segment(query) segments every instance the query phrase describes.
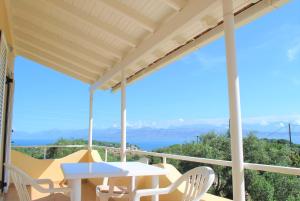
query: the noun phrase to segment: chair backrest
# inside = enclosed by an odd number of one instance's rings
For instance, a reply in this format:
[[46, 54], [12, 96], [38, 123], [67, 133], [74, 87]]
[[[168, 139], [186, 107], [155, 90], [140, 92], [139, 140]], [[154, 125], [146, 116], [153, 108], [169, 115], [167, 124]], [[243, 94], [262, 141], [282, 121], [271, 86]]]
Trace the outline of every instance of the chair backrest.
[[28, 176], [28, 175], [18, 168], [14, 166], [9, 164], [5, 164], [5, 166], [8, 170], [10, 174], [12, 180], [14, 184], [18, 194], [20, 201], [31, 201], [31, 199], [29, 193], [27, 189], [27, 185], [31, 184], [32, 182], [31, 183], [32, 178]]
[[200, 201], [201, 197], [208, 191], [214, 180], [215, 176], [214, 172], [211, 168], [207, 167], [198, 167], [189, 171], [184, 174], [175, 182], [170, 186], [172, 192], [173, 191], [179, 186], [184, 183], [184, 192], [182, 196], [182, 201]]

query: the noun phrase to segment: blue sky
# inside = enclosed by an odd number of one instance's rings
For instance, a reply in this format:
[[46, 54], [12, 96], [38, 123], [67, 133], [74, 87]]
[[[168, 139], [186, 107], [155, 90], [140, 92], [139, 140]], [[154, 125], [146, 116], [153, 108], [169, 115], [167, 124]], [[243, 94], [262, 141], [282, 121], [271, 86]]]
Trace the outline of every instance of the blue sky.
[[[300, 124], [300, 17], [299, 9], [300, 1], [294, 1], [275, 11], [247, 25], [240, 28], [236, 31], [237, 55], [240, 80], [242, 115], [244, 124], [257, 124], [266, 125], [280, 122], [279, 126], [289, 121]], [[146, 78], [127, 87], [127, 113], [129, 126], [136, 127], [150, 126], [155, 127], [164, 127], [195, 124], [207, 124], [222, 125], [227, 123], [229, 114], [228, 109], [227, 79], [226, 74], [224, 39], [220, 38], [216, 41], [184, 57]], [[13, 126], [14, 130], [32, 132], [56, 129], [82, 129], [88, 127], [89, 86], [43, 66], [21, 57], [17, 57], [15, 65], [15, 77], [16, 83]], [[97, 91], [94, 100], [94, 120], [95, 128], [119, 127], [120, 121], [120, 92], [113, 93], [109, 91]]]

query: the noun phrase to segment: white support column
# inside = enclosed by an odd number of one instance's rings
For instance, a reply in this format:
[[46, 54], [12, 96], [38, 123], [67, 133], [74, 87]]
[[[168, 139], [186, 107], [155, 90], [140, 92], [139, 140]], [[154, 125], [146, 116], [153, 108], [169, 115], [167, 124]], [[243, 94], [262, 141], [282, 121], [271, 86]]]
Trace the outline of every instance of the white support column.
[[120, 154], [121, 156], [121, 160], [122, 162], [126, 162], [126, 137], [126, 100], [126, 76], [124, 70], [122, 70], [122, 74], [121, 91], [121, 150]]
[[88, 142], [88, 146], [89, 150], [92, 150], [92, 146], [93, 134], [93, 99], [94, 93], [91, 89], [90, 92], [90, 97], [89, 112], [89, 129]]
[[245, 201], [245, 186], [244, 175], [243, 152], [242, 125], [241, 118], [240, 98], [239, 79], [238, 75], [236, 59], [235, 38], [234, 16], [233, 11], [233, 4], [232, 0], [223, 0], [224, 29], [225, 33], [226, 54], [227, 64], [228, 91], [229, 95], [230, 119], [230, 128], [231, 144], [232, 162], [233, 196], [233, 201]]

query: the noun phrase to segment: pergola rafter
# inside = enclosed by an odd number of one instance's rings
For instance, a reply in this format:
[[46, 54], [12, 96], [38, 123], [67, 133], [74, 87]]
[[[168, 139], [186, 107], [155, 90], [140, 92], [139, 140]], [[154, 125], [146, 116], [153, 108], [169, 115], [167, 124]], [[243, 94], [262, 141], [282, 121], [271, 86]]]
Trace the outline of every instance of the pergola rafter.
[[21, 48], [22, 47], [18, 47], [14, 50], [17, 54], [25, 57], [35, 61], [41, 64], [46, 66], [50, 66], [55, 70], [62, 73], [67, 74], [76, 79], [79, 79], [87, 83], [92, 83], [93, 81], [92, 79], [87, 76], [77, 72], [78, 71], [70, 70], [70, 69], [66, 67], [56, 63], [50, 60], [39, 55], [35, 52], [30, 52], [29, 50]]
[[[39, 23], [43, 22], [44, 26], [48, 26], [48, 29], [57, 30], [57, 32], [62, 33], [68, 38], [72, 38], [72, 40], [79, 44], [85, 44], [85, 46], [95, 50], [103, 55], [109, 56], [110, 57], [114, 57], [118, 59], [121, 59], [124, 53], [107, 43], [102, 41], [95, 37], [85, 32], [81, 29], [77, 28], [73, 25], [63, 22], [60, 18], [56, 18], [47, 14], [47, 13], [42, 10], [35, 8], [40, 1], [36, 2], [26, 1], [24, 2], [21, 0], [19, 5], [20, 7], [16, 9], [17, 16], [21, 17], [33, 23], [35, 22], [39, 24]], [[24, 11], [30, 9], [34, 12], [29, 13]]]
[[151, 52], [155, 49], [162, 43], [167, 40], [174, 37], [180, 30], [185, 28], [187, 24], [196, 19], [201, 20], [201, 17], [205, 16], [209, 10], [210, 7], [214, 5], [217, 2], [213, 0], [205, 0], [201, 1], [195, 0], [191, 0], [182, 10], [169, 21], [165, 24], [160, 27], [148, 39], [143, 41], [135, 50], [131, 52], [118, 63], [116, 65], [93, 84], [92, 89], [94, 90], [103, 85], [109, 80], [115, 76], [120, 73], [123, 68], [125, 69], [129, 66], [134, 64], [136, 62], [142, 57], [146, 54]]
[[[97, 79], [98, 76], [91, 72], [86, 70], [87, 69], [79, 68], [79, 67], [64, 59], [59, 56], [53, 54], [49, 54], [49, 52], [45, 51], [43, 48], [35, 46], [27, 42], [19, 40], [16, 37], [16, 43], [18, 48], [20, 48], [24, 50], [27, 50], [33, 53], [36, 55], [51, 61], [56, 61], [56, 64], [58, 64], [71, 71], [77, 72], [77, 73], [90, 79], [93, 80]], [[74, 69], [75, 65], [77, 67], [75, 71]]]
[[38, 38], [36, 38], [31, 35], [25, 33], [20, 30], [15, 30], [16, 35], [16, 39], [17, 41], [21, 41], [28, 44], [28, 43], [33, 46], [39, 48], [44, 47], [48, 47], [46, 48], [48, 49], [44, 48], [44, 51], [48, 53], [50, 55], [54, 55], [63, 59], [74, 65], [83, 66], [84, 66], [88, 73], [89, 72], [94, 73], [98, 73], [101, 69], [100, 67], [91, 63], [87, 60], [84, 60], [69, 52], [59, 48], [50, 43], [44, 42]]
[[[15, 16], [14, 19], [15, 26], [14, 29], [18, 29], [23, 31], [34, 36], [53, 44], [56, 46], [63, 48], [67, 51], [70, 51], [76, 54], [80, 57], [83, 57], [89, 60], [94, 61], [100, 66], [108, 67], [112, 65], [113, 63], [114, 62], [104, 57], [100, 54], [94, 51], [76, 43], [74, 43], [68, 39], [67, 38], [65, 39], [61, 37], [56, 33], [52, 31], [50, 31], [31, 22], [27, 20]], [[23, 25], [26, 24], [26, 26]]]

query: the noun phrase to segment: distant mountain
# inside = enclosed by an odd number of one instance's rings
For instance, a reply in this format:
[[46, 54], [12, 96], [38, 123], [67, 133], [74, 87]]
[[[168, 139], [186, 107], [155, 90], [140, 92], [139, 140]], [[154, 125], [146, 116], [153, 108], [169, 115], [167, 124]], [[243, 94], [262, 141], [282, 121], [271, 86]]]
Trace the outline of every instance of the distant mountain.
[[[189, 126], [184, 126], [165, 128], [153, 128], [149, 127], [137, 128], [127, 128], [127, 139], [128, 143], [139, 145], [143, 149], [149, 150], [160, 147], [167, 146], [174, 144], [196, 141], [196, 136], [212, 131], [219, 133], [225, 133], [229, 129], [225, 126], [199, 125], [187, 125]], [[18, 144], [43, 144], [45, 143], [50, 144], [61, 138], [70, 139], [87, 139], [88, 133], [88, 129], [72, 130], [61, 130], [55, 129], [46, 131], [31, 133], [16, 131], [13, 135], [13, 140]], [[254, 131], [258, 137], [262, 138], [289, 139], [287, 128], [284, 126], [280, 127], [272, 125], [265, 126], [259, 125], [251, 126], [245, 125], [243, 133], [245, 137], [250, 131]], [[93, 134], [93, 139], [106, 142], [120, 142], [120, 129], [116, 128], [109, 128], [107, 129], [94, 129]], [[293, 131], [293, 143], [300, 143], [300, 132]]]

